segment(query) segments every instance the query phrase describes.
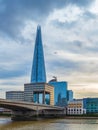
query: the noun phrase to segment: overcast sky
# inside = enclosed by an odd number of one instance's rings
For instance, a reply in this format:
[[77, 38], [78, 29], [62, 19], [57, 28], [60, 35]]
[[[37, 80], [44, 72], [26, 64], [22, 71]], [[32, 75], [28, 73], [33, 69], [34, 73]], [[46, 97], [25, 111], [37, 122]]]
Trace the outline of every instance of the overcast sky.
[[32, 63], [35, 40], [36, 30], [38, 24], [41, 25], [42, 31], [42, 36], [44, 49], [45, 59], [45, 63], [47, 75], [47, 83], [53, 76], [57, 76], [59, 81], [68, 81], [68, 89], [73, 89], [75, 98], [90, 97], [98, 97], [98, 0], [0, 0], [0, 97], [4, 97], [5, 91], [14, 90], [24, 90], [24, 83], [29, 83], [30, 79]]

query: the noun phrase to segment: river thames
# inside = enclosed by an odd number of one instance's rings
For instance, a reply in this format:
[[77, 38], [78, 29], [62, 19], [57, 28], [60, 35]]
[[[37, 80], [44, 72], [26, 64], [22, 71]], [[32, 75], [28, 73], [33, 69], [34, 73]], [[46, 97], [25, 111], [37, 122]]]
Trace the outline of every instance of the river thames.
[[97, 120], [95, 119], [50, 119], [35, 121], [11, 121], [11, 119], [9, 118], [0, 118], [0, 130], [98, 130], [98, 118]]

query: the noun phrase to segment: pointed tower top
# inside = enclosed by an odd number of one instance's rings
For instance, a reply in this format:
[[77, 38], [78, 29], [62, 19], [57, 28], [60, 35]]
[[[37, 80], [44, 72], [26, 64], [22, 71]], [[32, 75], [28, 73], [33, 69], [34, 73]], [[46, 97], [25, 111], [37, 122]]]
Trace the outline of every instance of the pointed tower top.
[[41, 26], [39, 24], [37, 27], [37, 30], [41, 30]]
[[42, 42], [41, 31], [41, 27], [39, 24], [37, 27], [36, 39], [35, 44], [34, 54], [33, 58], [33, 62], [31, 76], [31, 83], [44, 82], [46, 82], [46, 73], [45, 69], [44, 56], [43, 47]]

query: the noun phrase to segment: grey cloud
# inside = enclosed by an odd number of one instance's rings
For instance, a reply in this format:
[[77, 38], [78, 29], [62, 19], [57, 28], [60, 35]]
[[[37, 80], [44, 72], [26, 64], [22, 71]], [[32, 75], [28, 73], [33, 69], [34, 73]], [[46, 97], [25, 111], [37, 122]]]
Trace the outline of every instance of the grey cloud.
[[[58, 49], [61, 48], [64, 51], [66, 52], [66, 51], [69, 51], [69, 52], [81, 54], [80, 53], [83, 53], [84, 51], [87, 51], [88, 48], [85, 46], [85, 42], [81, 40], [73, 40], [74, 41], [66, 40], [65, 42], [63, 41], [60, 43], [60, 41], [56, 42], [56, 44], [58, 44], [57, 48], [58, 47]], [[59, 53], [58, 51], [56, 52]], [[59, 43], [60, 43], [60, 44]]]
[[61, 23], [58, 19], [56, 20], [51, 21], [52, 24], [57, 27], [61, 28], [70, 29], [74, 27], [75, 27], [77, 22], [76, 21], [66, 22], [68, 21], [62, 22]]
[[52, 12], [54, 8], [60, 8], [68, 5], [69, 4], [75, 4], [79, 6], [87, 6], [92, 3], [92, 0], [81, 0], [83, 1], [77, 0], [61, 0], [43, 0], [2, 0], [0, 3], [0, 32], [4, 32], [3, 33], [8, 35], [12, 37], [16, 37], [17, 34], [19, 34], [19, 30], [24, 26], [24, 21], [27, 19], [31, 19], [40, 23], [40, 22], [45, 21], [45, 17], [51, 12]]
[[[55, 26], [63, 29], [63, 28], [67, 29], [71, 29], [76, 27], [78, 22], [78, 20], [77, 19], [72, 21], [66, 21], [65, 19], [65, 22], [62, 22], [57, 19], [53, 20], [50, 22]], [[81, 20], [82, 19], [86, 21], [92, 19], [90, 20], [94, 19], [93, 20], [97, 18], [96, 14], [93, 13], [89, 11], [85, 11], [84, 9], [84, 13], [83, 13], [79, 16]], [[65, 17], [66, 17], [66, 16], [65, 15]]]
[[[21, 84], [16, 82], [10, 82], [12, 81], [6, 82], [6, 81], [2, 83], [0, 83], [0, 85], [5, 85], [9, 86], [7, 85], [12, 86], [16, 86]], [[4, 90], [4, 89], [3, 88], [3, 90]]]
[[62, 60], [62, 58], [60, 59], [59, 57], [56, 61], [56, 59], [52, 61], [52, 59], [49, 65], [48, 63], [47, 67], [47, 71], [51, 72], [48, 70], [51, 70], [52, 67], [52, 73], [57, 74], [63, 75], [61, 74], [67, 75], [71, 74], [73, 72], [80, 71], [80, 64], [82, 64], [77, 61], [78, 62], [76, 62], [66, 59], [66, 56], [65, 59]]
[[8, 79], [20, 77], [27, 75], [30, 75], [31, 66], [30, 63], [24, 63], [26, 64], [17, 65], [16, 68], [11, 69], [10, 70], [8, 66], [8, 69], [6, 66], [6, 69], [1, 66], [0, 73], [0, 79]]
[[71, 3], [74, 4], [75, 4], [79, 6], [87, 6], [91, 4], [91, 3], [95, 1], [93, 0], [71, 0]]
[[12, 70], [7, 70], [1, 69], [0, 72], [0, 79], [7, 79], [16, 77], [20, 77], [24, 75], [25, 73], [25, 71], [23, 70], [16, 70], [18, 69]]
[[[96, 53], [98, 52], [98, 44], [97, 44], [94, 42], [92, 42], [92, 46], [87, 45], [91, 42], [88, 43], [88, 44], [84, 41], [74, 40], [73, 42], [69, 42], [70, 44], [70, 50], [73, 52], [84, 54], [88, 54], [92, 55]], [[96, 55], [97, 55], [98, 54], [96, 54]]]
[[89, 11], [85, 11], [83, 15], [85, 19], [90, 20], [91, 19], [95, 19], [97, 16], [93, 13], [92, 13]]
[[65, 44], [68, 44], [67, 49], [72, 52], [75, 53], [79, 53], [77, 54], [82, 53], [85, 51], [86, 46], [83, 45], [85, 44], [84, 41], [75, 40], [73, 41], [69, 41]]

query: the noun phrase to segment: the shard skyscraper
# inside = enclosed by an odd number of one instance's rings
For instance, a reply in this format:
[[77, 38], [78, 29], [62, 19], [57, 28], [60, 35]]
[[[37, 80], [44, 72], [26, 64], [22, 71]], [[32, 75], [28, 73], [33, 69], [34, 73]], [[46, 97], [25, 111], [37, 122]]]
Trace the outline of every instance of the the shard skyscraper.
[[35, 44], [34, 52], [33, 61], [32, 69], [31, 74], [31, 82], [29, 83], [24, 84], [24, 101], [38, 103], [43, 104], [54, 105], [54, 87], [47, 83], [46, 82], [46, 73], [45, 68], [44, 55], [42, 42], [41, 31], [41, 27], [39, 26], [38, 25], [37, 30]]
[[39, 26], [37, 26], [37, 30], [35, 44], [34, 54], [33, 58], [33, 62], [31, 74], [31, 83], [37, 83], [42, 82], [46, 83], [46, 73], [45, 68], [44, 55], [42, 41], [41, 31], [41, 27]]

